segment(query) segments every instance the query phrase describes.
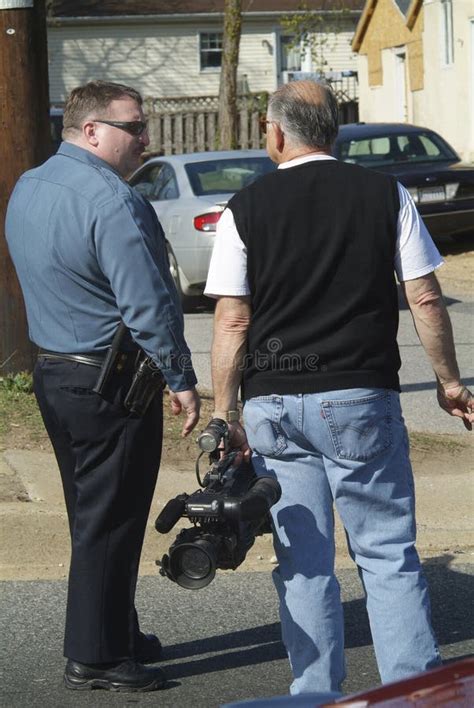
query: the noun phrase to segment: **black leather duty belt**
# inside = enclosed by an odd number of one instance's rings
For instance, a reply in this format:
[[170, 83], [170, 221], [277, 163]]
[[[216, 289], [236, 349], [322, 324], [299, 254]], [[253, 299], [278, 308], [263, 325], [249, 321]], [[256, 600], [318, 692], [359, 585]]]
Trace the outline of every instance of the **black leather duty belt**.
[[[79, 354], [56, 352], [45, 350], [40, 350], [38, 354], [38, 359], [63, 360], [95, 367], [100, 369], [104, 361], [105, 355], [84, 353], [86, 354]], [[134, 367], [138, 357], [139, 352], [137, 350], [129, 352], [119, 352], [115, 369], [119, 371]]]

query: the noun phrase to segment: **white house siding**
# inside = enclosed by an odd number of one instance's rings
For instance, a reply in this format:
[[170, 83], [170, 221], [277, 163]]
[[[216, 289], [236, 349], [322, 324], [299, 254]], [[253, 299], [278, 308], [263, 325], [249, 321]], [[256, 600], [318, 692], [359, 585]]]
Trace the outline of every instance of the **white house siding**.
[[391, 106], [388, 91], [386, 91], [385, 86], [378, 86], [370, 87], [368, 76], [368, 59], [367, 55], [359, 55], [357, 63], [358, 67], [359, 91], [359, 120], [365, 122], [374, 122], [393, 121], [393, 116], [391, 113]]
[[[103, 79], [131, 84], [146, 97], [208, 95], [215, 93], [219, 74], [200, 72], [198, 34], [194, 26], [162, 27], [150, 23], [149, 25], [81, 26], [50, 27], [48, 35], [50, 70], [50, 96], [52, 103], [64, 101], [67, 94], [72, 88], [93, 79]], [[209, 32], [213, 27], [206, 27]]]
[[474, 5], [472, 0], [453, 0], [454, 65], [445, 66], [443, 58], [442, 23], [442, 9], [439, 0], [424, 3], [424, 27], [425, 83], [422, 101], [417, 102], [418, 122], [427, 125], [442, 134], [465, 160], [474, 161], [474, 38], [472, 23], [474, 19]]
[[239, 60], [238, 73], [239, 77], [246, 76], [249, 92], [273, 91], [276, 87], [276, 69], [275, 36], [274, 28], [267, 23], [251, 27], [245, 27], [241, 37], [239, 52]]
[[[442, 9], [440, 0], [425, 0], [423, 7], [424, 17], [423, 45], [424, 79], [424, 89], [411, 92], [407, 90], [407, 118], [409, 122], [430, 128], [440, 133], [456, 150], [464, 160], [474, 162], [474, 31], [474, 5], [471, 0], [453, 0], [454, 63], [446, 67], [443, 60], [442, 21]], [[396, 98], [398, 86], [395, 72], [394, 49], [382, 50], [383, 86], [369, 87], [366, 55], [358, 55], [359, 89], [359, 119], [367, 122], [394, 121], [399, 120]]]
[[[146, 23], [88, 25], [82, 24], [49, 26], [48, 33], [50, 99], [52, 103], [62, 103], [72, 88], [93, 79], [103, 79], [131, 84], [145, 96], [160, 97], [218, 95], [219, 71], [201, 71], [199, 59], [199, 32], [221, 31], [222, 25], [216, 22], [200, 23], [159, 24], [151, 21]], [[278, 35], [281, 30], [276, 20], [244, 22], [241, 41], [238, 74], [241, 79], [245, 75], [250, 92], [273, 91], [277, 87], [279, 52]], [[326, 68], [332, 70], [356, 69], [356, 62], [350, 46], [352, 32], [348, 28], [334, 41], [329, 41], [325, 50]]]
[[344, 22], [344, 26], [339, 34], [330, 33], [327, 37], [326, 41], [322, 43], [319, 38], [316, 45], [321, 46], [322, 62], [315, 58], [312, 62], [314, 70], [320, 67], [323, 71], [329, 71], [357, 70], [357, 54], [352, 52], [351, 45], [355, 29], [356, 22]]

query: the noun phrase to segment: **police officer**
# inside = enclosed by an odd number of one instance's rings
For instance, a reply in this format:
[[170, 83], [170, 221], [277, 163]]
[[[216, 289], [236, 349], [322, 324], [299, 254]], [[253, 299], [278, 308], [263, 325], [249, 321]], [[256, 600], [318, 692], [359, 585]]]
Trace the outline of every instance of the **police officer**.
[[[140, 359], [149, 355], [162, 373], [154, 376], [168, 385], [173, 413], [185, 412], [183, 435], [188, 435], [199, 419], [199, 398], [195, 389], [196, 379], [183, 333], [183, 316], [167, 262], [164, 234], [151, 205], [123, 180], [140, 164], [140, 157], [149, 142], [140, 93], [126, 86], [96, 80], [73, 90], [65, 106], [63, 138], [59, 151], [44, 164], [22, 175], [9, 201], [6, 224], [7, 240], [24, 295], [31, 340], [41, 348], [34, 372], [34, 390], [60, 468], [70, 526], [72, 549], [68, 591], [64, 651], [66, 657], [65, 684], [70, 689], [98, 688], [140, 691], [159, 689], [166, 683], [162, 669], [143, 666], [160, 658], [161, 646], [157, 637], [140, 632], [134, 600], [143, 536], [158, 472], [162, 440], [162, 385], [141, 417], [134, 414], [123, 405]], [[107, 352], [120, 325], [123, 333], [103, 395], [93, 392]]]

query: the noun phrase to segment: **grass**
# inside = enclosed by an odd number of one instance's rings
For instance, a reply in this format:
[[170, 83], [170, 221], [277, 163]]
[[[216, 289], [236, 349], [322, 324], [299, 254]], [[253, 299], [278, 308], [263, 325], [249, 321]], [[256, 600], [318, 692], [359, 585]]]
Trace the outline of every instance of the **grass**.
[[0, 445], [4, 447], [9, 446], [13, 440], [17, 440], [13, 446], [19, 447], [21, 441], [27, 442], [40, 444], [45, 441], [47, 437], [34, 394], [6, 387], [0, 380]]
[[[23, 373], [8, 377], [0, 378], [0, 449], [13, 448], [25, 449], [37, 447], [49, 447], [50, 443], [32, 390], [31, 375]], [[164, 444], [163, 454], [178, 458], [193, 458], [197, 452], [195, 441], [198, 431], [202, 430], [210, 419], [213, 408], [212, 400], [204, 398], [202, 402], [201, 419], [195, 431], [186, 439], [181, 438], [181, 432], [183, 424], [183, 416], [172, 416], [168, 399], [165, 394], [164, 403]]]
[[458, 439], [454, 439], [450, 435], [415, 432], [409, 432], [410, 447], [411, 451], [415, 451], [434, 455], [438, 455], [443, 453], [448, 454], [453, 454], [462, 450], [467, 446], [468, 442], [463, 442]]
[[[31, 377], [23, 372], [19, 374], [0, 378], [0, 446], [16, 448], [49, 445], [48, 439], [36, 401], [31, 389]], [[167, 396], [165, 396], [164, 407], [164, 452], [179, 457], [192, 457], [196, 451], [195, 440], [198, 431], [203, 429], [209, 420], [213, 409], [212, 399], [203, 398], [200, 423], [187, 440], [181, 438], [183, 416], [172, 416]], [[412, 452], [424, 453], [433, 455], [454, 454], [463, 450], [468, 444], [450, 435], [410, 432], [410, 445]]]

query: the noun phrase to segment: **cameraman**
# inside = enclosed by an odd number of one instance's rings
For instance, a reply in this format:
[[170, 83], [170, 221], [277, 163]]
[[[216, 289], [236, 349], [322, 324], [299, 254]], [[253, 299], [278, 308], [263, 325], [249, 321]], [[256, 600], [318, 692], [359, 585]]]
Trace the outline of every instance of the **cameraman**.
[[[212, 373], [217, 417], [229, 419], [234, 443], [248, 455], [250, 445], [257, 474], [274, 474], [283, 489], [280, 501], [271, 509], [278, 566], [273, 575], [280, 600], [282, 632], [294, 675], [291, 692], [340, 691], [345, 675], [343, 621], [339, 586], [334, 574], [334, 503], [346, 529], [349, 547], [363, 581], [378, 666], [383, 682], [391, 682], [440, 664], [440, 656], [431, 625], [428, 592], [415, 545], [414, 492], [407, 437], [399, 402], [398, 302], [394, 269], [406, 295], [420, 340], [431, 361], [438, 384], [438, 402], [445, 411], [460, 418], [470, 431], [474, 417], [472, 396], [460, 380], [449, 319], [434, 272], [443, 262], [405, 189], [391, 177], [333, 159], [330, 149], [338, 131], [338, 105], [330, 89], [309, 80], [285, 84], [271, 96], [265, 122], [268, 154], [280, 167], [233, 196], [219, 222], [205, 294], [217, 298], [212, 356]], [[247, 437], [238, 422], [237, 403], [243, 368], [244, 421]]]
[[[162, 391], [157, 392], [141, 418], [131, 414], [125, 405], [142, 349], [162, 371], [151, 373], [168, 383], [173, 413], [186, 412], [183, 435], [189, 434], [199, 419], [199, 403], [189, 351], [184, 338], [182, 310], [169, 270], [163, 231], [150, 204], [128, 185], [124, 178], [137, 168], [149, 140], [140, 93], [126, 86], [96, 80], [71, 91], [64, 112], [64, 140], [55, 156], [20, 178], [9, 202], [6, 225], [7, 240], [24, 294], [31, 340], [42, 348], [34, 372], [35, 394], [57, 458], [63, 484], [72, 542], [64, 649], [67, 661], [64, 679], [68, 689], [100, 688], [127, 691], [147, 691], [162, 687], [166, 680], [160, 668], [145, 667], [142, 662], [158, 661], [162, 650], [158, 637], [140, 632], [134, 600], [142, 543], [160, 461], [162, 438]], [[122, 320], [126, 327], [106, 390], [102, 396], [94, 392], [106, 355]]]

